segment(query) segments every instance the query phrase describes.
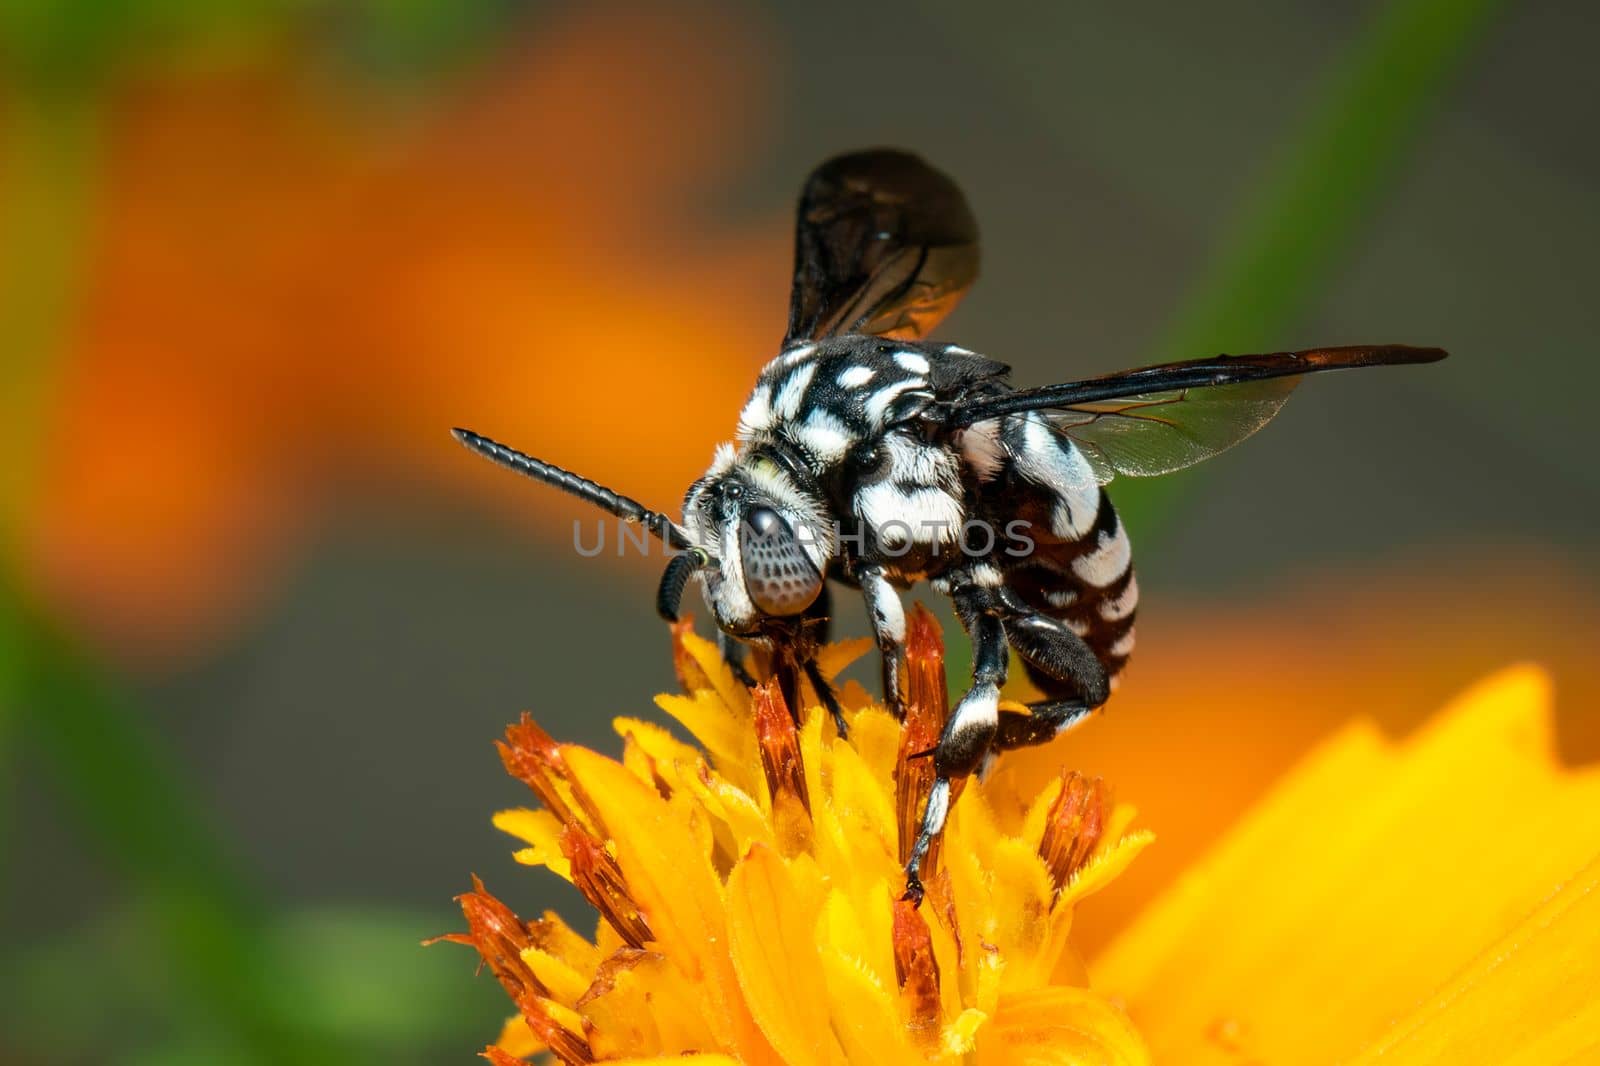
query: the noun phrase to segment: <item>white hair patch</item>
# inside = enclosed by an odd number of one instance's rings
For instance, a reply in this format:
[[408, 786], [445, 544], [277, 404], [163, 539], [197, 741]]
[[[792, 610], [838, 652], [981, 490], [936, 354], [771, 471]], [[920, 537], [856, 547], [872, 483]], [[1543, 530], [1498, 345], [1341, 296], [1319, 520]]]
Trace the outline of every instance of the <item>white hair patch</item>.
[[1105, 587], [1119, 579], [1128, 568], [1131, 560], [1131, 546], [1123, 528], [1119, 526], [1109, 537], [1103, 535], [1094, 549], [1072, 561], [1071, 566], [1074, 573], [1085, 583], [1098, 587]]
[[1133, 612], [1138, 603], [1138, 588], [1136, 576], [1131, 575], [1128, 584], [1120, 595], [1107, 599], [1100, 604], [1099, 611], [1102, 618], [1108, 621], [1116, 621], [1125, 618]]
[[874, 424], [881, 425], [890, 406], [904, 393], [921, 387], [922, 382], [915, 379], [905, 379], [882, 387], [868, 398], [864, 406], [867, 417]]
[[857, 442], [857, 438], [844, 423], [823, 409], [819, 408], [811, 411], [792, 433], [797, 442], [816, 458], [826, 462], [835, 462], [843, 458]]
[[930, 365], [927, 359], [919, 353], [910, 351], [901, 351], [894, 355], [895, 362], [901, 367], [911, 373], [924, 377], [930, 372]]
[[816, 363], [805, 363], [790, 373], [777, 392], [774, 404], [774, 409], [777, 416], [783, 419], [792, 419], [797, 415], [816, 370]]
[[847, 368], [838, 374], [836, 380], [839, 386], [849, 389], [858, 388], [868, 383], [875, 375], [876, 371], [872, 368], [867, 366], [858, 365]]

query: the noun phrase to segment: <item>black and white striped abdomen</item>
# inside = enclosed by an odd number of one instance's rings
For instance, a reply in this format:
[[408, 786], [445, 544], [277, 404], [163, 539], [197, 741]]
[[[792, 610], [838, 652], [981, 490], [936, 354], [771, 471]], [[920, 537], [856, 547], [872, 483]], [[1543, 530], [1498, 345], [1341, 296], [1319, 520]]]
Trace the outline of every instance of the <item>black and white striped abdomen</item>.
[[971, 426], [960, 441], [969, 466], [979, 478], [981, 507], [991, 522], [1024, 521], [1032, 550], [1014, 549], [999, 556], [1006, 587], [1031, 608], [1061, 621], [1086, 641], [1113, 680], [1127, 662], [1133, 647], [1138, 591], [1132, 563], [1131, 544], [1113, 506], [1088, 463], [1071, 441], [1035, 412]]

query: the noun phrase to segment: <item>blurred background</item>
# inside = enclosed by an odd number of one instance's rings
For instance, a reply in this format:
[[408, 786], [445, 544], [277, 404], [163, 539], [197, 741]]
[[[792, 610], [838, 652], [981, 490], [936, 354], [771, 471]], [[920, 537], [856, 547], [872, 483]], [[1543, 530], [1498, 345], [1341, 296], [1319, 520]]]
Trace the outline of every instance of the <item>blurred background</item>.
[[1600, 758], [1592, 658], [1599, 630], [1600, 474], [1592, 461], [1600, 239], [1593, 9], [1489, 0], [1095, 5], [798, 2], [568, 3], [474, 0], [5, 0], [0, 5], [0, 704], [0, 1062], [470, 1062], [506, 1010], [501, 992], [461, 948], [416, 945], [460, 924], [451, 900], [474, 872], [524, 914], [554, 905], [588, 926], [574, 893], [513, 863], [489, 813], [528, 799], [500, 769], [490, 741], [525, 707], [556, 736], [617, 749], [608, 721], [672, 685], [666, 634], [652, 613], [654, 562], [576, 556], [568, 502], [467, 456], [446, 431], [467, 424], [669, 509], [708, 460], [785, 322], [792, 199], [810, 166], [840, 150], [887, 143], [919, 151], [965, 186], [984, 231], [984, 278], [939, 335], [1013, 364], [1022, 383], [1070, 379], [1159, 359], [1369, 341], [1448, 346], [1449, 363], [1314, 380], [1261, 437], [1201, 468], [1152, 484], [1119, 484], [1144, 588], [1139, 652], [1119, 698], [1049, 756], [1107, 776], [1161, 838], [1118, 889], [1079, 918], [1090, 953], [1321, 736], [1358, 714], [1401, 736], [1461, 687], [1509, 662], [1534, 658], [1557, 676], [1562, 756], [1576, 764]]

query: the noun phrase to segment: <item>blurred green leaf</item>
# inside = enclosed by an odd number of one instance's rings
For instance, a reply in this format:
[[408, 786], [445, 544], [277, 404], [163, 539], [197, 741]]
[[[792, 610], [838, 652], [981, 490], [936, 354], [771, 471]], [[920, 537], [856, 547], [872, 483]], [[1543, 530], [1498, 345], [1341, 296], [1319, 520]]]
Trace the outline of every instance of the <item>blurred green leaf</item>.
[[[275, 945], [264, 935], [264, 913], [205, 813], [206, 803], [182, 784], [183, 778], [148, 720], [70, 641], [28, 604], [12, 583], [0, 587], [0, 632], [7, 641], [11, 673], [8, 700], [20, 736], [63, 790], [86, 835], [114, 864], [145, 918], [158, 933], [158, 964], [171, 969], [178, 997], [197, 1023], [234, 1043], [238, 1062], [329, 1063], [345, 1056], [300, 1022], [301, 998]], [[85, 985], [80, 995], [99, 997], [115, 990]]]
[[[1399, 171], [1425, 123], [1502, 5], [1499, 0], [1401, 0], [1377, 6], [1370, 22], [1325, 77], [1322, 88], [1303, 121], [1290, 132], [1254, 191], [1246, 196], [1220, 249], [1150, 355], [1151, 362], [1229, 352], [1251, 352], [1270, 348], [1310, 309], [1337, 266], [1340, 256], [1354, 243], [1388, 181]], [[1131, 528], [1160, 531], [1160, 518], [1197, 484], [1194, 474], [1179, 477], [1118, 482], [1118, 507]]]
[[[470, 980], [477, 959], [471, 951], [448, 945], [424, 950], [418, 941], [437, 932], [447, 915], [365, 907], [319, 907], [279, 915], [264, 927], [264, 939], [282, 964], [281, 975], [292, 992], [298, 1024], [334, 1044], [361, 1049], [346, 1061], [406, 1060], [422, 1049], [452, 1046], [465, 1048], [492, 1038], [505, 1012], [504, 999], [494, 982]], [[0, 970], [0, 987], [15, 1017], [8, 1038], [14, 1050], [72, 1058], [101, 1057], [106, 1047], [117, 1046], [119, 1059], [150, 1064], [238, 1061], [238, 1050], [176, 993], [163, 968], [150, 962], [162, 954], [157, 935], [133, 910], [100, 917], [46, 944], [13, 952]], [[95, 974], [96, 997], [84, 997], [84, 974]]]

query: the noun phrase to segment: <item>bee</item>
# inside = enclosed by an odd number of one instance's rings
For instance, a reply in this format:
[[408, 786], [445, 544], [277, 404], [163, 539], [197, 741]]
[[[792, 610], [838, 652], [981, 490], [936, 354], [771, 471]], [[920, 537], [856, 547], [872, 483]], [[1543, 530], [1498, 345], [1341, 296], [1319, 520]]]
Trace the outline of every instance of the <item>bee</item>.
[[[831, 616], [829, 580], [860, 590], [880, 653], [884, 701], [901, 716], [905, 618], [899, 592], [925, 580], [949, 599], [972, 644], [972, 678], [931, 752], [936, 776], [905, 871], [907, 899], [921, 901], [920, 866], [948, 813], [952, 783], [974, 773], [1001, 752], [1051, 739], [1106, 703], [1132, 653], [1138, 593], [1129, 538], [1104, 488], [1117, 475], [1152, 477], [1188, 467], [1244, 440], [1273, 417], [1305, 374], [1347, 368], [1434, 362], [1447, 354], [1438, 348], [1382, 345], [1201, 358], [1034, 388], [1013, 387], [1007, 365], [961, 347], [925, 339], [970, 287], [979, 272], [978, 229], [964, 196], [952, 180], [911, 153], [878, 148], [832, 158], [811, 172], [799, 198], [789, 319], [779, 352], [762, 370], [738, 418], [736, 441], [718, 447], [709, 470], [688, 488], [679, 521], [573, 473], [460, 428], [454, 433], [470, 450], [648, 529], [673, 551], [657, 592], [658, 613], [675, 621], [687, 583], [698, 582], [716, 625], [723, 653], [742, 680], [744, 646], [766, 649], [792, 709], [804, 677], [842, 734], [846, 727], [837, 698], [815, 662]], [[1043, 697], [1024, 714], [998, 706], [1012, 651]]]

